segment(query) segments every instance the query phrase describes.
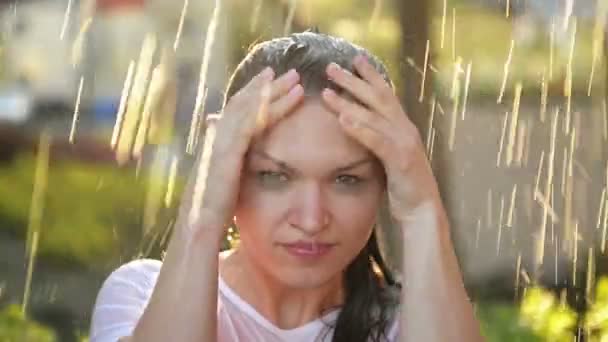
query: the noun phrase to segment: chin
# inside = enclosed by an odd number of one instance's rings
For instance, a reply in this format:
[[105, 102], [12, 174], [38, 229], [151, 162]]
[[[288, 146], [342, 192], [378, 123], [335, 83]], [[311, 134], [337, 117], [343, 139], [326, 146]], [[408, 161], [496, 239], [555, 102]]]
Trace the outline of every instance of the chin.
[[342, 272], [328, 269], [326, 265], [321, 265], [317, 267], [312, 267], [290, 266], [285, 265], [274, 269], [275, 277], [289, 287], [303, 289], [311, 289], [320, 287], [336, 279], [336, 277], [341, 276]]

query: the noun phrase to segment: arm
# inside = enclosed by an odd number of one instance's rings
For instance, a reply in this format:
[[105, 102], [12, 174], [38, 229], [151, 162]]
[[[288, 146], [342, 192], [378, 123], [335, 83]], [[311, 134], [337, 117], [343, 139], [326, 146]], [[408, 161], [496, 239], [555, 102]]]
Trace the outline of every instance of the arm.
[[333, 81], [346, 90], [366, 106], [354, 102], [329, 89], [324, 90], [323, 99], [338, 115], [345, 132], [376, 154], [383, 163], [386, 173], [388, 197], [391, 215], [401, 224], [404, 243], [404, 253], [403, 272], [405, 283], [402, 289], [400, 324], [402, 342], [482, 341], [474, 314], [463, 285], [457, 261], [449, 235], [449, 224], [434, 177], [417, 128], [409, 119], [390, 86], [364, 56], [359, 56], [352, 61], [361, 78], [335, 65], [328, 66], [327, 73]]
[[139, 321], [129, 342], [151, 341], [212, 341], [216, 340], [218, 269], [218, 256], [220, 249], [220, 242], [222, 235], [222, 227], [217, 227], [209, 222], [201, 221], [201, 235], [194, 241], [188, 244], [185, 232], [177, 230], [171, 240], [155, 287], [147, 307]]
[[415, 341], [483, 341], [472, 307], [464, 287], [457, 259], [449, 236], [449, 223], [441, 204], [437, 201], [427, 203], [410, 213], [402, 228], [404, 246], [403, 267], [404, 282], [401, 295], [401, 342]]

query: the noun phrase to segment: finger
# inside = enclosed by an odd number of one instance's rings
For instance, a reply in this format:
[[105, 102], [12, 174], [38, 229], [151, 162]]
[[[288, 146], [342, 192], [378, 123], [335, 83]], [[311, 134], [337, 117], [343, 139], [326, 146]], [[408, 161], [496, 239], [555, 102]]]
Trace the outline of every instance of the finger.
[[346, 90], [358, 100], [372, 109], [380, 113], [384, 112], [383, 108], [385, 104], [376, 96], [376, 92], [371, 85], [364, 80], [354, 75], [347, 70], [344, 69], [335, 63], [330, 63], [328, 66], [326, 71], [331, 80], [342, 88]]
[[275, 76], [275, 73], [271, 67], [266, 67], [259, 73], [255, 76], [240, 90], [233, 96], [238, 97], [243, 97], [251, 94], [255, 94], [259, 90], [263, 84], [269, 82], [273, 80]]
[[339, 96], [333, 91], [326, 88], [323, 92], [323, 98], [330, 108], [339, 115], [339, 120], [348, 134], [352, 136], [372, 151], [382, 159], [386, 157], [387, 151], [387, 144], [392, 128], [389, 122], [380, 116], [368, 110], [360, 105], [349, 101]]
[[359, 118], [358, 115], [352, 112], [346, 113], [340, 113], [339, 121], [346, 133], [354, 138], [378, 157], [383, 163], [389, 159], [389, 142], [386, 136]]
[[290, 91], [294, 85], [298, 83], [300, 79], [300, 75], [295, 69], [291, 69], [273, 81], [271, 85], [270, 98], [271, 101], [276, 99]]
[[328, 88], [325, 88], [322, 93], [322, 98], [332, 111], [338, 114], [353, 112], [358, 112], [363, 120], [371, 125], [377, 126], [380, 130], [388, 132], [392, 129], [392, 124], [384, 117], [376, 113], [371, 111], [356, 103], [350, 101], [339, 95], [334, 91]]
[[353, 60], [353, 64], [361, 77], [369, 83], [373, 87], [378, 90], [383, 89], [388, 91], [392, 93], [392, 89], [389, 84], [384, 78], [372, 65], [365, 56], [359, 55]]
[[301, 101], [304, 97], [304, 89], [301, 84], [297, 84], [291, 88], [289, 92], [275, 101], [269, 106], [268, 110], [268, 114], [267, 127], [274, 124], [293, 111], [293, 110]]

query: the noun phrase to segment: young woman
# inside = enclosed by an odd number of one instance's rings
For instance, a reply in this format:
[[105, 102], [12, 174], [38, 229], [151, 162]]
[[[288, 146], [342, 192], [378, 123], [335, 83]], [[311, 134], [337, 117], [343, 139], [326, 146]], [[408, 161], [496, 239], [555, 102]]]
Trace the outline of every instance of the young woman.
[[[375, 341], [481, 341], [479, 327], [464, 288], [450, 237], [448, 220], [418, 132], [404, 112], [382, 63], [366, 50], [345, 40], [309, 31], [257, 44], [238, 66], [227, 88], [225, 105], [220, 115], [208, 120], [205, 145], [181, 204], [176, 224], [164, 261], [134, 260], [111, 273], [99, 293], [93, 315], [91, 342], [130, 341], [332, 341], [336, 342]], [[374, 230], [380, 208], [386, 203], [403, 239], [403, 285], [395, 285], [378, 251]], [[241, 240], [238, 249], [220, 254], [220, 243], [231, 220], [237, 225]]]

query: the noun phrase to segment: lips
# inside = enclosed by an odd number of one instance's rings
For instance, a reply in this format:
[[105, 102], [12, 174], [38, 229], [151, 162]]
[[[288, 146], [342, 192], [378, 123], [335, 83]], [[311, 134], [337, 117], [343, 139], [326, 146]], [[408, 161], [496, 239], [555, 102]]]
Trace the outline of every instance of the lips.
[[324, 243], [312, 241], [296, 241], [298, 242], [283, 244], [289, 253], [298, 257], [304, 257], [309, 258], [320, 257], [326, 254], [332, 250], [335, 244], [329, 243]]

